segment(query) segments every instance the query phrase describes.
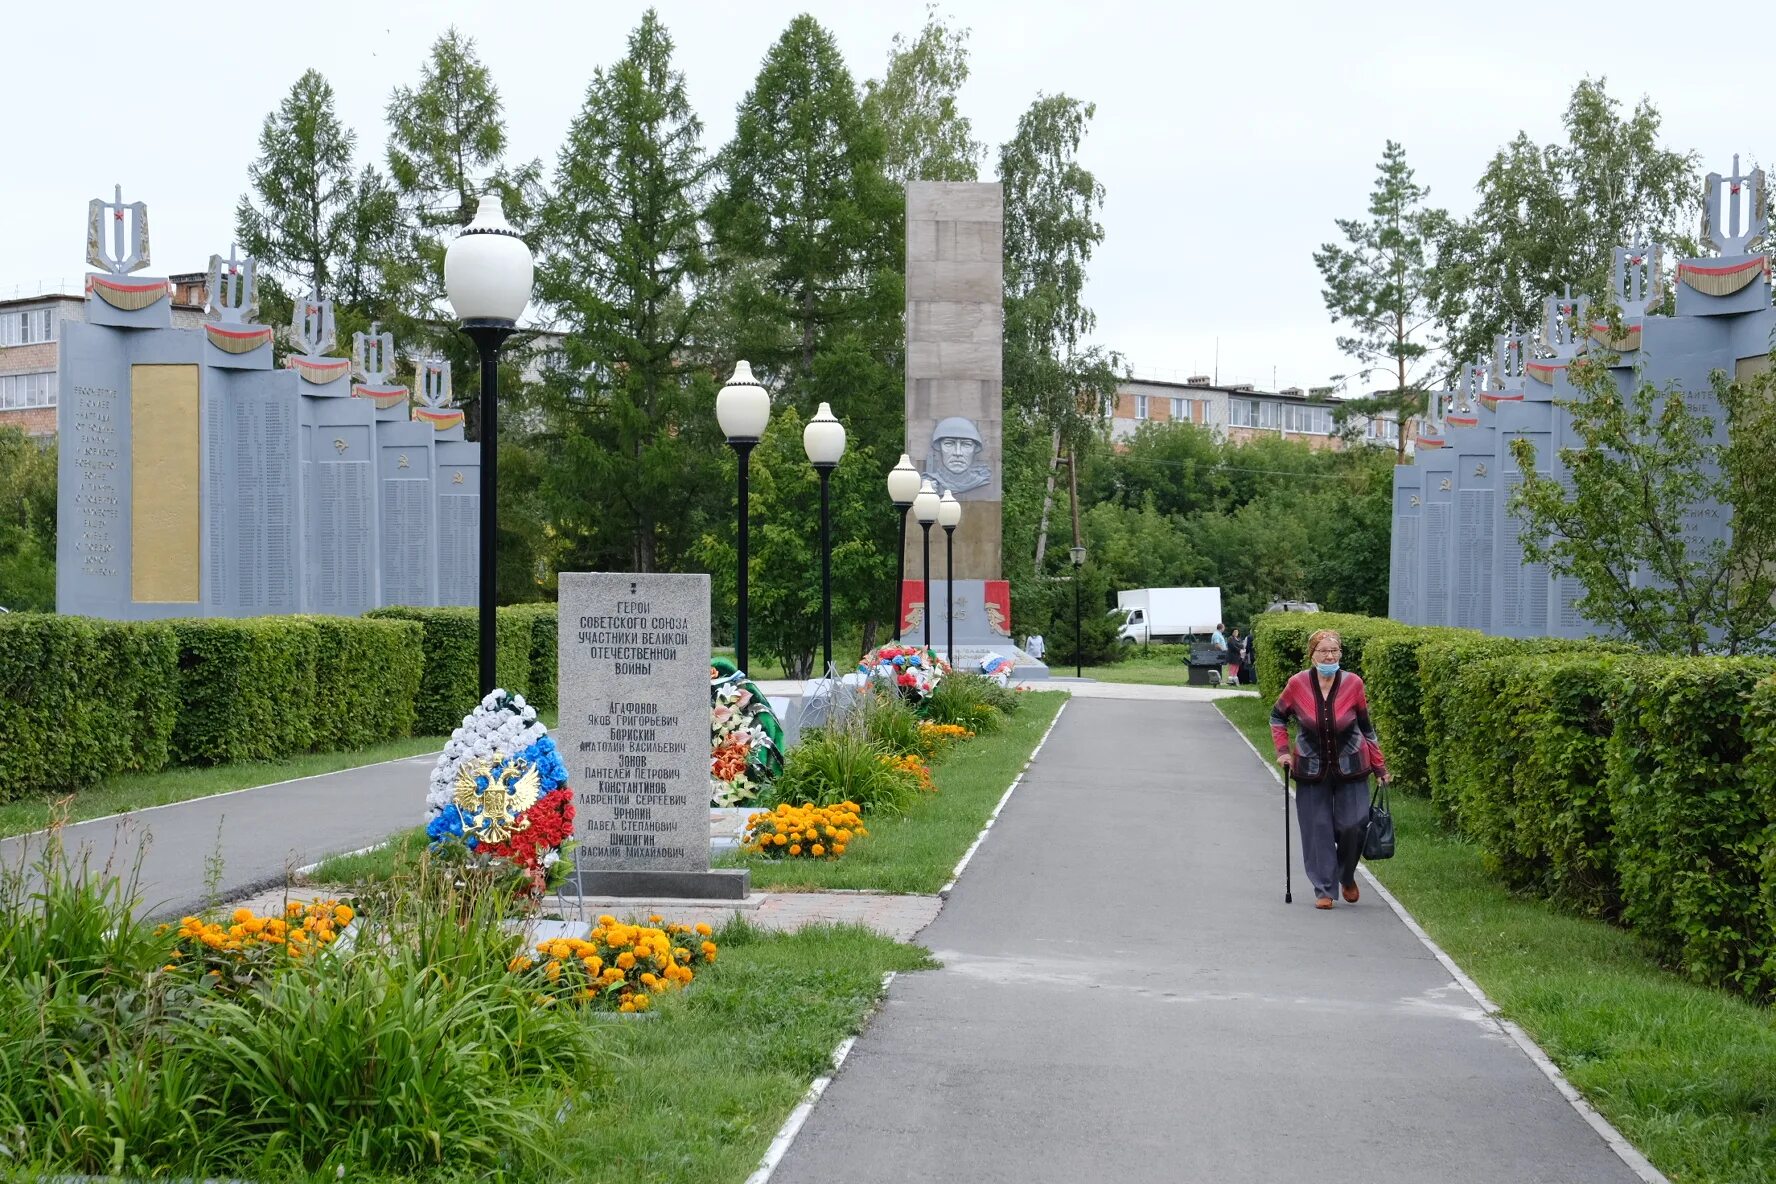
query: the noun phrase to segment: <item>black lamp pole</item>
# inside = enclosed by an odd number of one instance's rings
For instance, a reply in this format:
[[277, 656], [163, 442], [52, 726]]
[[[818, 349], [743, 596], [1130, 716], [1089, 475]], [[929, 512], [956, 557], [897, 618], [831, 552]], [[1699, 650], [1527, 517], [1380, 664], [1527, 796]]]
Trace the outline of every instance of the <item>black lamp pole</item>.
[[943, 528], [946, 535], [946, 635], [947, 661], [954, 668], [953, 578], [953, 538], [956, 527], [952, 524], [945, 524]]
[[897, 643], [902, 639], [903, 625], [903, 605], [902, 601], [905, 573], [905, 546], [907, 530], [907, 519], [912, 506], [911, 502], [894, 502], [899, 512], [899, 546], [897, 552], [897, 563], [895, 589], [895, 608], [896, 614], [893, 639]]
[[837, 466], [830, 464], [816, 464], [820, 485], [820, 536], [822, 603], [822, 628], [824, 663], [820, 677], [826, 678], [833, 670], [833, 656], [830, 560], [831, 556], [829, 482], [831, 472]]
[[923, 535], [923, 608], [922, 612], [925, 629], [925, 646], [931, 648], [932, 630], [931, 624], [932, 618], [930, 566], [930, 530], [932, 525], [931, 521], [921, 521]]
[[490, 318], [475, 318], [462, 321], [462, 328], [479, 350], [481, 372], [478, 402], [480, 445], [479, 502], [479, 693], [483, 698], [496, 688], [497, 468], [497, 413], [498, 357], [503, 344], [515, 331], [515, 321]]
[[748, 673], [749, 515], [749, 469], [751, 452], [759, 441], [755, 438], [733, 438], [726, 441], [736, 452], [738, 465], [737, 490], [738, 519], [737, 524], [737, 608], [736, 663], [739, 670]]

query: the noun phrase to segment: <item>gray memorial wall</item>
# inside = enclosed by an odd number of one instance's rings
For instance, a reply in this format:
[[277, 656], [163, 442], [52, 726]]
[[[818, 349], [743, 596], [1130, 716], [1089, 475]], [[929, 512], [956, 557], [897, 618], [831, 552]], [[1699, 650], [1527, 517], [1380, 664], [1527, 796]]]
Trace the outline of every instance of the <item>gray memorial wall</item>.
[[[1544, 322], [1533, 342], [1516, 333], [1502, 336], [1492, 362], [1465, 367], [1456, 390], [1441, 397], [1420, 430], [1416, 463], [1395, 473], [1390, 616], [1407, 623], [1466, 627], [1504, 636], [1583, 637], [1600, 631], [1580, 614], [1581, 583], [1524, 561], [1520, 522], [1506, 511], [1510, 493], [1523, 482], [1510, 446], [1518, 438], [1533, 443], [1540, 472], [1571, 483], [1558, 458], [1562, 449], [1580, 446], [1566, 403], [1580, 397], [1567, 375], [1575, 358], [1594, 350], [1611, 356], [1611, 373], [1625, 393], [1644, 382], [1685, 391], [1719, 426], [1723, 419], [1711, 401], [1711, 372], [1745, 376], [1766, 364], [1775, 328], [1768, 257], [1761, 249], [1768, 228], [1762, 169], [1741, 176], [1736, 158], [1732, 175], [1709, 174], [1701, 237], [1719, 255], [1677, 262], [1673, 316], [1650, 312], [1669, 292], [1662, 254], [1657, 244], [1635, 244], [1614, 250], [1610, 307], [1601, 310], [1572, 292], [1546, 300]], [[1704, 505], [1685, 526], [1692, 539], [1723, 539], [1730, 528], [1728, 508]]]
[[95, 199], [89, 209], [88, 260], [101, 271], [88, 276], [86, 322], [62, 322], [57, 610], [112, 619], [312, 613], [355, 615], [382, 605], [475, 604], [478, 547], [478, 446], [464, 442], [462, 412], [450, 406], [448, 369], [439, 359], [420, 359], [421, 397], [416, 407], [396, 377], [392, 334], [358, 334], [353, 359], [330, 356], [336, 341], [331, 303], [317, 293], [297, 303], [288, 336], [297, 351], [273, 369], [273, 328], [258, 324], [255, 261], [211, 257], [206, 323], [195, 329], [173, 329], [168, 282], [132, 276], [150, 261], [144, 204], [121, 202]]

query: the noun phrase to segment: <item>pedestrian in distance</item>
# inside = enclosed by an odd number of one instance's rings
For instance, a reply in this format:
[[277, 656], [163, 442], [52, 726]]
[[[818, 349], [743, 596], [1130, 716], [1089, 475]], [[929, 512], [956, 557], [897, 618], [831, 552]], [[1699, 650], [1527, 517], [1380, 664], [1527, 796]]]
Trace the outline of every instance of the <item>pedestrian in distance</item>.
[[[1371, 808], [1367, 780], [1372, 773], [1386, 784], [1390, 779], [1368, 709], [1361, 677], [1341, 670], [1341, 637], [1333, 630], [1319, 630], [1309, 639], [1310, 667], [1292, 676], [1274, 703], [1269, 720], [1279, 762], [1296, 783], [1296, 816], [1300, 828], [1303, 863], [1316, 897], [1316, 909], [1332, 909], [1337, 891], [1348, 904], [1360, 899], [1354, 875], [1363, 846]], [[1292, 746], [1288, 729], [1291, 720], [1296, 727]]]
[[1241, 664], [1241, 682], [1250, 685], [1255, 685], [1257, 681], [1255, 659], [1255, 644], [1253, 635], [1249, 632], [1244, 640]]
[[1228, 670], [1227, 681], [1236, 687], [1240, 680], [1243, 661], [1244, 640], [1239, 628], [1235, 626], [1223, 656]]

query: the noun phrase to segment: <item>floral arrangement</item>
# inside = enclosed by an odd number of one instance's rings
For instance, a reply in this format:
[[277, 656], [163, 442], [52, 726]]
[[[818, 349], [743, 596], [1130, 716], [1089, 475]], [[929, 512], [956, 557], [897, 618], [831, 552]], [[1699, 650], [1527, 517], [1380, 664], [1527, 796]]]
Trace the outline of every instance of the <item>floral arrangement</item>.
[[914, 752], [894, 756], [885, 755], [881, 759], [883, 763], [895, 771], [909, 776], [916, 784], [919, 789], [926, 792], [936, 792], [936, 788], [931, 776], [930, 768]]
[[902, 695], [917, 702], [926, 699], [949, 672], [951, 667], [930, 648], [889, 644], [878, 648], [867, 655], [859, 664], [859, 671], [869, 678], [879, 680], [897, 688]]
[[[227, 924], [191, 916], [183, 917], [176, 926], [176, 940], [164, 972], [188, 973], [222, 987], [250, 982], [257, 974], [303, 958], [332, 945], [355, 917], [354, 909], [333, 899], [309, 903], [289, 902], [282, 916], [269, 915], [262, 917], [245, 908], [235, 909]], [[161, 933], [173, 930], [172, 926], [161, 926]]]
[[658, 995], [687, 986], [694, 978], [693, 963], [713, 964], [718, 952], [709, 924], [658, 926], [663, 918], [651, 915], [648, 926], [624, 924], [606, 914], [586, 939], [552, 939], [537, 943], [535, 957], [521, 953], [507, 965], [541, 1006], [561, 1004], [607, 1008], [623, 1013], [645, 1012]]
[[774, 811], [755, 813], [748, 818], [742, 848], [753, 853], [776, 857], [839, 858], [856, 838], [867, 837], [869, 831], [862, 826], [857, 803], [846, 801], [837, 806], [779, 805]]
[[575, 815], [565, 767], [547, 730], [522, 697], [497, 690], [485, 698], [452, 735], [432, 772], [426, 803], [426, 828], [434, 849], [460, 841], [478, 866], [513, 869], [527, 881], [534, 896], [561, 885], [573, 869], [569, 857]]
[[766, 696], [732, 662], [717, 658], [711, 663], [711, 805], [726, 808], [753, 800], [783, 769], [782, 731]]
[[1015, 671], [1015, 664], [1011, 659], [991, 651], [979, 659], [979, 673], [993, 680], [1003, 687], [1008, 686]]

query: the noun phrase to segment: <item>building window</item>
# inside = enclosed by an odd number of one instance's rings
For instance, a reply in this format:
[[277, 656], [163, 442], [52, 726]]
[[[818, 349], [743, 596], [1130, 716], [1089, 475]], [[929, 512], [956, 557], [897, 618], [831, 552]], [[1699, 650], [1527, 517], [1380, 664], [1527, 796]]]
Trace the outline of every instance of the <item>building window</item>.
[[1135, 398], [1135, 420], [1142, 421], [1149, 419], [1149, 409], [1148, 396], [1138, 394]]
[[56, 309], [52, 306], [46, 308], [0, 313], [0, 346], [17, 346], [55, 341]]
[[1181, 398], [1175, 397], [1170, 400], [1170, 418], [1174, 421], [1185, 421], [1189, 419], [1188, 400]]
[[57, 375], [53, 370], [35, 373], [0, 375], [0, 410], [14, 410], [55, 406], [57, 399]]

